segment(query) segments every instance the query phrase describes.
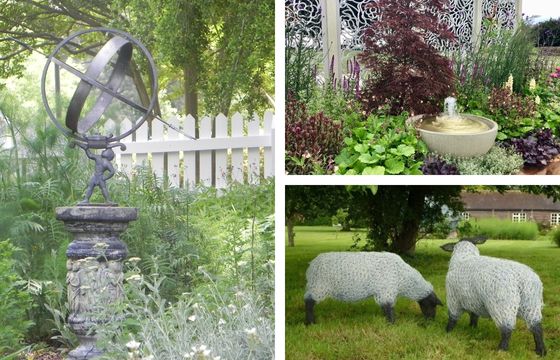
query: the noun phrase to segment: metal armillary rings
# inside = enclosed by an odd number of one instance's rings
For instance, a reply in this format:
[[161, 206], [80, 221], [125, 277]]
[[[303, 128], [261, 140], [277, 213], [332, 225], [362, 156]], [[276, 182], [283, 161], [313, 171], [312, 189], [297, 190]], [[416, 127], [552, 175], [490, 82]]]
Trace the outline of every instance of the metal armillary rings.
[[[83, 204], [89, 204], [89, 199], [95, 186], [99, 186], [107, 203], [110, 201], [105, 182], [114, 175], [114, 170], [110, 162], [115, 156], [111, 148], [120, 146], [122, 150], [126, 148], [124, 144], [117, 142], [134, 132], [143, 124], [148, 117], [153, 117], [153, 111], [157, 101], [157, 75], [154, 61], [151, 55], [144, 45], [127, 33], [119, 30], [104, 28], [94, 28], [74, 33], [59, 43], [48, 58], [43, 71], [41, 81], [41, 89], [43, 102], [48, 115], [57, 127], [68, 137], [73, 139], [73, 143], [83, 149], [88, 157], [96, 162], [95, 172], [89, 184]], [[69, 103], [64, 126], [54, 115], [49, 105], [45, 87], [47, 74], [52, 62], [81, 79]], [[133, 47], [139, 48], [149, 63], [151, 95], [150, 101], [147, 107], [137, 103], [119, 93], [119, 89], [128, 73], [132, 72], [131, 65]], [[98, 122], [114, 99], [120, 101], [141, 112], [142, 116], [134, 122], [131, 129], [117, 136], [96, 134], [88, 135], [88, 131]], [[83, 35], [96, 32], [112, 36], [92, 59], [84, 73], [56, 57], [63, 48], [68, 45], [74, 47], [80, 42], [74, 40]], [[92, 89], [99, 89], [100, 93], [89, 111], [82, 117], [82, 112]], [[99, 79], [107, 66], [111, 66], [112, 70], [106, 82], [102, 83]], [[99, 155], [93, 154], [88, 149], [106, 149]], [[117, 58], [115, 62], [111, 62], [115, 54]]]

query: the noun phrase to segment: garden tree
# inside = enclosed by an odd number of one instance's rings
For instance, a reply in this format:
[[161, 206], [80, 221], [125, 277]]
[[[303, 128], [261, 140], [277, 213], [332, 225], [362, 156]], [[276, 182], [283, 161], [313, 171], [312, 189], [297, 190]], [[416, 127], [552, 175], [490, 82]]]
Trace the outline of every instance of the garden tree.
[[346, 207], [346, 202], [350, 199], [348, 192], [344, 186], [285, 186], [285, 218], [288, 235], [288, 246], [292, 247], [295, 246], [295, 236], [294, 227], [299, 220], [306, 217], [330, 216], [334, 215], [339, 208]]
[[456, 212], [462, 210], [462, 204], [460, 196], [461, 186], [380, 186], [375, 194], [366, 192], [362, 192], [360, 196], [353, 196], [350, 211], [352, 217], [359, 217], [367, 219], [368, 225], [368, 233], [365, 244], [361, 247], [365, 250], [387, 250], [401, 254], [413, 255], [416, 243], [423, 233], [428, 233], [434, 230], [434, 226], [444, 220], [446, 216], [442, 211], [442, 206], [446, 205], [450, 212]]
[[[44, 52], [49, 52], [52, 47], [70, 33], [79, 29], [102, 26], [115, 27], [129, 32], [146, 44], [155, 56], [164, 76], [160, 80], [160, 89], [181, 81], [183, 87], [184, 113], [191, 113], [196, 119], [201, 103], [207, 105], [206, 111], [227, 113], [235, 100], [248, 106], [249, 110], [261, 110], [268, 105], [265, 91], [271, 91], [273, 82], [273, 1], [269, 0], [263, 2], [218, 0], [210, 2], [199, 0], [117, 0], [107, 1], [95, 0], [87, 2], [79, 0], [28, 0], [22, 1], [0, 0], [0, 60], [0, 77], [21, 74], [25, 60], [29, 53], [25, 48], [11, 40], [7, 40], [7, 35], [20, 40]], [[206, 91], [203, 95], [204, 101], [198, 100], [202, 90]], [[139, 93], [143, 102], [147, 101], [145, 94]], [[143, 84], [135, 78], [137, 86], [141, 88]], [[205, 84], [212, 80], [212, 86]], [[140, 67], [146, 64], [136, 64]]]
[[376, 112], [381, 107], [388, 106], [390, 114], [399, 114], [405, 111], [416, 114], [441, 112], [442, 99], [454, 93], [454, 75], [448, 59], [441, 55], [435, 47], [426, 41], [427, 35], [434, 34], [441, 42], [454, 41], [454, 36], [445, 24], [439, 20], [437, 14], [444, 11], [444, 0], [380, 0], [369, 5], [378, 9], [381, 18], [371, 24], [364, 34], [364, 51], [359, 55], [359, 59], [370, 74], [363, 87], [361, 98], [365, 110], [369, 113]]
[[560, 18], [558, 19], [550, 19], [546, 21], [536, 24], [538, 25], [533, 26], [537, 36], [537, 46], [555, 47], [560, 46]]

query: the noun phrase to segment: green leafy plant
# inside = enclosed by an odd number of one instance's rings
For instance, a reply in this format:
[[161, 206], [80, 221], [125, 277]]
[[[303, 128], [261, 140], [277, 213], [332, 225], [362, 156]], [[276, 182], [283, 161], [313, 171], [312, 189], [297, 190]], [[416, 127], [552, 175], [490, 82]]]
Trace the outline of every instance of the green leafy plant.
[[344, 139], [345, 147], [335, 159], [338, 168], [337, 173], [351, 175], [361, 174], [368, 175], [400, 174], [415, 175], [423, 174], [420, 169], [422, 165], [421, 157], [427, 153], [427, 147], [417, 136], [414, 129], [409, 128], [404, 124], [408, 114], [397, 116], [371, 115], [365, 124], [352, 130], [352, 136]]
[[460, 174], [467, 175], [507, 175], [519, 173], [520, 170], [523, 166], [524, 161], [522, 155], [509, 148], [505, 148], [500, 146], [493, 146], [488, 153], [478, 157], [464, 158], [447, 155], [442, 158], [448, 163], [454, 164], [457, 168]]
[[33, 325], [32, 321], [27, 319], [27, 313], [31, 308], [32, 304], [31, 297], [24, 289], [25, 282], [21, 278], [15, 271], [15, 262], [13, 256], [17, 249], [8, 241], [0, 241], [0, 324], [0, 355], [5, 355], [12, 351], [16, 350], [22, 346], [21, 342], [25, 335], [27, 330]]
[[551, 231], [551, 236], [553, 243], [555, 243], [559, 248], [560, 246], [560, 228], [555, 228], [555, 229]]

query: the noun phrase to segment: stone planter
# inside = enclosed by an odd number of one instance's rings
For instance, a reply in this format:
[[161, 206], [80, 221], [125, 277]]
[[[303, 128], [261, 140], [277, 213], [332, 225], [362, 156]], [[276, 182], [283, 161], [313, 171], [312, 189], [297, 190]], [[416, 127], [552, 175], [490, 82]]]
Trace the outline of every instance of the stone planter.
[[436, 132], [418, 128], [417, 123], [427, 115], [419, 115], [412, 117], [407, 120], [407, 124], [414, 127], [419, 133], [421, 138], [427, 145], [431, 151], [440, 154], [447, 154], [462, 157], [470, 157], [483, 155], [487, 153], [495, 143], [498, 127], [497, 123], [489, 119], [478, 116], [466, 114], [459, 114], [463, 117], [482, 122], [489, 126], [489, 130], [472, 134], [455, 134]]
[[90, 359], [101, 355], [101, 351], [96, 347], [96, 336], [91, 330], [95, 324], [111, 321], [111, 318], [100, 318], [100, 313], [107, 309], [108, 305], [120, 302], [123, 297], [123, 262], [128, 252], [126, 244], [120, 240], [119, 236], [127, 227], [129, 222], [137, 219], [137, 208], [131, 208], [100, 206], [77, 206], [56, 208], [56, 218], [64, 222], [66, 230], [74, 236], [67, 250], [67, 292], [70, 309], [68, 323], [79, 339], [79, 346], [69, 353], [68, 359]]

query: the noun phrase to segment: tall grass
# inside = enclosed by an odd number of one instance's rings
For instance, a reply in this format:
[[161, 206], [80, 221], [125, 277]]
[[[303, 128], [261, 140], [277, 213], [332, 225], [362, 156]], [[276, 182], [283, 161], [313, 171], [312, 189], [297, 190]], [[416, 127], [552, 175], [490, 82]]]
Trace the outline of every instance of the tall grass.
[[467, 96], [476, 90], [482, 88], [488, 91], [496, 87], [502, 87], [510, 75], [513, 77], [513, 88], [515, 92], [520, 93], [527, 87], [531, 77], [538, 78], [546, 64], [543, 57], [539, 55], [534, 46], [535, 35], [528, 26], [521, 24], [514, 30], [503, 28], [493, 21], [487, 20], [485, 24], [486, 28], [474, 50], [457, 50], [452, 54], [454, 71], [459, 82], [459, 86]]
[[552, 242], [553, 241], [559, 248], [560, 246], [560, 228], [558, 227], [551, 231]]
[[535, 240], [539, 233], [537, 223], [533, 222], [525, 222], [515, 223], [508, 219], [488, 218], [484, 218], [471, 221], [475, 234], [486, 236], [491, 239], [518, 240]]

